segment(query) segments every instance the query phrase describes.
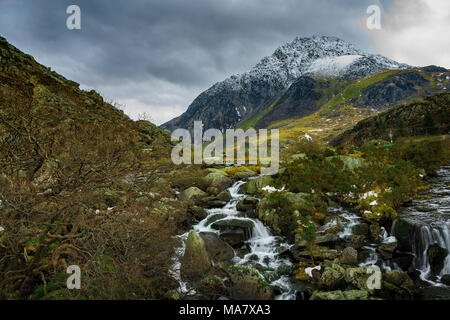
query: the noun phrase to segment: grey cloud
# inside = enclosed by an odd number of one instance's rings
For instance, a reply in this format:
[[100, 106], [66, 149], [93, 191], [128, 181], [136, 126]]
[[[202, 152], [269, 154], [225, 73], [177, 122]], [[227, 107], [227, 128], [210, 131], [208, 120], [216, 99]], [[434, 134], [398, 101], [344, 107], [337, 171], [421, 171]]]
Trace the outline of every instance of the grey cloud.
[[[51, 67], [65, 76], [80, 83], [86, 88], [92, 88], [115, 100], [127, 102], [127, 112], [133, 116], [139, 112], [148, 111], [159, 125], [184, 111], [195, 96], [216, 82], [222, 80], [232, 74], [244, 72], [265, 56], [270, 54], [281, 44], [290, 41], [296, 36], [309, 36], [315, 34], [335, 35], [352, 42], [360, 48], [371, 50], [371, 41], [358, 27], [358, 19], [365, 15], [366, 8], [374, 1], [288, 0], [160, 0], [148, 1], [138, 0], [118, 1], [96, 0], [15, 0], [0, 0], [0, 33], [20, 49], [33, 55], [38, 61]], [[82, 31], [70, 31], [65, 28], [66, 9], [69, 4], [78, 4], [82, 11]]]

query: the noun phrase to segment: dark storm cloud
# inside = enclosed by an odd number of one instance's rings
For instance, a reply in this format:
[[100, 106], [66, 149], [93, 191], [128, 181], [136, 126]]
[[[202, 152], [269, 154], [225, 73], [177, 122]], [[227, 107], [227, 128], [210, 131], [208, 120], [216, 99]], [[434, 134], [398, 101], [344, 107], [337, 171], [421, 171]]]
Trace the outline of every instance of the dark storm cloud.
[[[362, 49], [370, 49], [370, 41], [358, 27], [358, 19], [365, 15], [367, 6], [380, 1], [296, 0], [154, 0], [150, 1], [138, 0], [119, 1], [95, 0], [0, 0], [0, 33], [20, 49], [35, 56], [38, 61], [51, 67], [65, 76], [127, 105], [126, 111], [133, 115], [146, 111], [159, 124], [184, 111], [195, 96], [213, 84], [234, 73], [244, 72], [263, 57], [270, 54], [281, 44], [290, 41], [296, 36], [309, 36], [315, 34], [335, 35], [352, 42]], [[82, 12], [82, 31], [66, 29], [66, 7], [71, 4], [79, 5]]]

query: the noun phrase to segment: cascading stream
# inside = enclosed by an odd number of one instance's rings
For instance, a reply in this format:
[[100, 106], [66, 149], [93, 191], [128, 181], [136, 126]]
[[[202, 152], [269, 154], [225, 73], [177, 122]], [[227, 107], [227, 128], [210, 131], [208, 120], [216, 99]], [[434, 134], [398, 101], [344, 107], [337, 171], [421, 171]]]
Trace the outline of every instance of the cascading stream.
[[[211, 217], [218, 216], [221, 218], [214, 220], [215, 223], [228, 220], [252, 221], [253, 225], [249, 238], [245, 243], [250, 251], [241, 258], [236, 254], [232, 261], [236, 265], [257, 264], [265, 271], [274, 271], [285, 266], [291, 268], [292, 262], [287, 258], [280, 257], [280, 253], [289, 249], [290, 245], [281, 237], [272, 235], [270, 228], [266, 227], [260, 220], [248, 217], [236, 208], [238, 202], [246, 197], [246, 195], [239, 193], [239, 188], [246, 182], [242, 181], [238, 181], [232, 185], [229, 189], [232, 199], [222, 208], [207, 209], [207, 217], [192, 227], [197, 232], [212, 232], [220, 235], [221, 231], [211, 227]], [[280, 275], [270, 280], [270, 285], [277, 288], [281, 293], [274, 299], [287, 300], [294, 300], [296, 297], [296, 293], [291, 283], [290, 277], [286, 275]], [[184, 241], [187, 239], [188, 232], [178, 237], [183, 241], [183, 246], [177, 250], [177, 258], [175, 258], [172, 268], [171, 275], [180, 282], [180, 290], [186, 293], [188, 284], [182, 281], [179, 272], [180, 264], [179, 259], [184, 253]]]

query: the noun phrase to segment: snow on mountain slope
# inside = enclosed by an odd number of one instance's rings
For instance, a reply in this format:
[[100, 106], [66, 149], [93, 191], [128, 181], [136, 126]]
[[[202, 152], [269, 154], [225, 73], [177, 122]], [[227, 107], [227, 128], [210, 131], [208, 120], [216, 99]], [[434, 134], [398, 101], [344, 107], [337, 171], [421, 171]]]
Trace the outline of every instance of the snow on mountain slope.
[[362, 57], [361, 55], [344, 55], [344, 56], [320, 58], [312, 62], [308, 69], [307, 68], [306, 73], [310, 73], [318, 75], [329, 76], [338, 76], [344, 73], [349, 66], [356, 60]]

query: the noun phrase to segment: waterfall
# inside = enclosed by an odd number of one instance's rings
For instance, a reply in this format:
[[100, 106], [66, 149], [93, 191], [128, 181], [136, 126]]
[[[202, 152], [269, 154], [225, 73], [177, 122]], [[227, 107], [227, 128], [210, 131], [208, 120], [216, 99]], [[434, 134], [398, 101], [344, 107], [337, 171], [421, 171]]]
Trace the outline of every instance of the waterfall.
[[423, 226], [415, 230], [412, 245], [412, 249], [415, 256], [414, 261], [414, 266], [420, 273], [421, 279], [435, 285], [440, 285], [440, 283], [430, 280], [431, 276], [431, 267], [428, 255], [427, 253], [430, 246], [435, 244], [442, 248], [446, 249], [448, 253], [443, 266], [437, 278], [445, 274], [450, 274], [450, 244], [449, 225], [447, 224], [440, 229], [427, 226]]

